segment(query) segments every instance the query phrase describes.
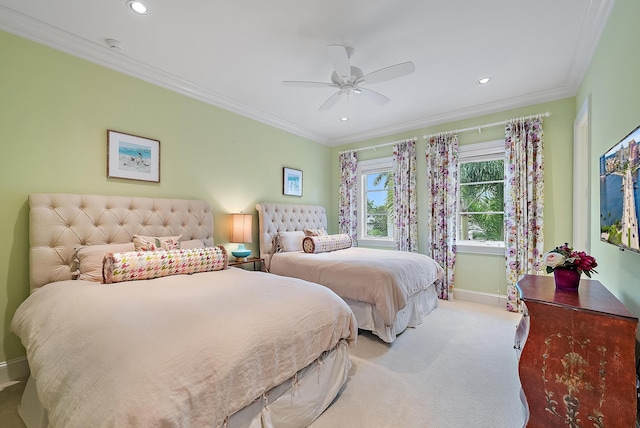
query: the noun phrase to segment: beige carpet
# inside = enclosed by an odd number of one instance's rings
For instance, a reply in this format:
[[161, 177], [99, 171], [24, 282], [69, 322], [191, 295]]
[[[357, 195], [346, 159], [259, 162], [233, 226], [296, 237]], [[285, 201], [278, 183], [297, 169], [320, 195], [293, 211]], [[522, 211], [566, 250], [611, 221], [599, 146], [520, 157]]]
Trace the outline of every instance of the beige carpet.
[[[352, 367], [348, 381], [338, 399], [312, 424], [311, 428], [468, 428], [514, 428], [523, 426], [524, 417], [519, 398], [519, 385], [513, 339], [520, 316], [498, 308], [458, 301], [444, 302], [426, 317], [424, 323], [416, 329], [408, 329], [390, 346], [371, 335], [361, 334], [351, 352]], [[17, 411], [24, 381], [0, 386], [0, 428], [24, 428]]]
[[0, 427], [5, 428], [23, 428], [25, 427], [17, 412], [17, 408], [20, 403], [21, 396], [25, 385], [26, 379], [21, 379], [23, 380], [8, 383], [0, 386]]
[[515, 331], [520, 316], [500, 308], [457, 301], [451, 302], [446, 301], [424, 319], [424, 323], [415, 329], [408, 329], [390, 346], [369, 335], [360, 334], [357, 344], [350, 352], [353, 365], [348, 382], [340, 397], [312, 424], [312, 428], [346, 427], [353, 428], [387, 427], [446, 428], [510, 428], [523, 427], [524, 413], [519, 397], [520, 386], [515, 352], [513, 348]]

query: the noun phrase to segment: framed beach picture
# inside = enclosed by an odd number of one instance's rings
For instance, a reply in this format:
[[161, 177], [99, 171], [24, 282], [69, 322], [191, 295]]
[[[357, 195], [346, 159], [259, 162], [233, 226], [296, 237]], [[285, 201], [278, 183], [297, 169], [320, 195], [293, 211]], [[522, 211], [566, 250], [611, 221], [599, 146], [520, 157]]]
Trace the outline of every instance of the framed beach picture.
[[160, 183], [160, 141], [110, 130], [108, 129], [107, 178], [122, 178], [134, 180], [147, 181]]
[[301, 170], [284, 167], [283, 170], [283, 194], [293, 196], [302, 196], [303, 182], [303, 174]]

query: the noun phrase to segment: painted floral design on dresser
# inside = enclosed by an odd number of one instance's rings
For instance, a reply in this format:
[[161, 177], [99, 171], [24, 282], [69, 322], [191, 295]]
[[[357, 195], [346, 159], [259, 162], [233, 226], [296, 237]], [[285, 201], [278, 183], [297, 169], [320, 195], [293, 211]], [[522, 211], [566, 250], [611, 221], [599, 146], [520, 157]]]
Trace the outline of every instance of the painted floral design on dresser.
[[[546, 403], [545, 410], [563, 421], [565, 425], [570, 428], [592, 427], [605, 428], [604, 416], [601, 410], [604, 400], [606, 388], [606, 347], [600, 346], [595, 348], [599, 366], [598, 375], [595, 379], [588, 376], [588, 366], [590, 359], [586, 357], [590, 343], [589, 339], [580, 341], [569, 335], [558, 333], [545, 338], [545, 350], [543, 354], [542, 373]], [[582, 391], [594, 391], [599, 392], [599, 408], [591, 409], [581, 408], [580, 395]], [[549, 358], [552, 354], [551, 347], [560, 347], [568, 350], [559, 361], [561, 368], [557, 370], [547, 370], [549, 364], [558, 364]], [[585, 413], [588, 421], [582, 421]], [[552, 376], [548, 375], [548, 371], [556, 375]], [[559, 404], [560, 395], [562, 400]], [[594, 363], [593, 358], [590, 363]]]

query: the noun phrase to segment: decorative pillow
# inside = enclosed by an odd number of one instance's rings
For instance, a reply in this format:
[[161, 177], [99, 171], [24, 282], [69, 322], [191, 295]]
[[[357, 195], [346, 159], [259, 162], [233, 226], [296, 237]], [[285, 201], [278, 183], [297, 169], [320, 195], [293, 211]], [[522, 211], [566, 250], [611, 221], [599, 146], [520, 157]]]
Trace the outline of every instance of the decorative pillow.
[[276, 235], [277, 251], [279, 252], [283, 252], [302, 251], [302, 242], [305, 236], [303, 231], [294, 231], [288, 232], [280, 232]]
[[303, 248], [305, 253], [317, 253], [328, 252], [352, 247], [352, 240], [349, 234], [335, 234], [337, 235], [313, 236], [308, 236], [303, 239]]
[[310, 229], [306, 228], [305, 227], [304, 232], [306, 236], [326, 236], [328, 235], [327, 231], [323, 228], [315, 229]]
[[155, 237], [150, 236], [134, 235], [133, 238], [133, 242], [135, 246], [135, 251], [150, 251], [163, 250], [167, 251], [181, 248], [180, 245], [180, 240], [182, 235], [175, 236]]
[[183, 249], [163, 251], [141, 251], [110, 253], [105, 256], [103, 267], [103, 282], [107, 284], [128, 281], [148, 279], [180, 274], [190, 274], [200, 272], [220, 270], [225, 269], [228, 264], [228, 256], [223, 246], [195, 249]]
[[188, 249], [205, 248], [206, 246], [205, 242], [203, 240], [199, 239], [194, 239], [192, 240], [180, 241], [180, 245], [179, 248], [182, 249]]
[[107, 253], [118, 252], [126, 252], [135, 250], [133, 242], [121, 244], [107, 244], [83, 246], [76, 248], [74, 258], [77, 269], [74, 273], [75, 279], [92, 281], [97, 282], [102, 282], [102, 277], [103, 259]]

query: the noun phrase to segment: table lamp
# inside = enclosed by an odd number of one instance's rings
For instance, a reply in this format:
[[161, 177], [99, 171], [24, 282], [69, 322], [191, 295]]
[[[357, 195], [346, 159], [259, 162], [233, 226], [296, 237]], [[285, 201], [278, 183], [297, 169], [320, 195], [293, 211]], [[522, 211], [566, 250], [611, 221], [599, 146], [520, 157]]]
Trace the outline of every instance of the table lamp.
[[238, 248], [230, 253], [237, 259], [242, 261], [246, 261], [248, 256], [251, 254], [251, 250], [245, 248], [245, 243], [252, 243], [252, 217], [250, 214], [236, 213], [230, 214], [231, 222], [230, 243], [238, 243]]

